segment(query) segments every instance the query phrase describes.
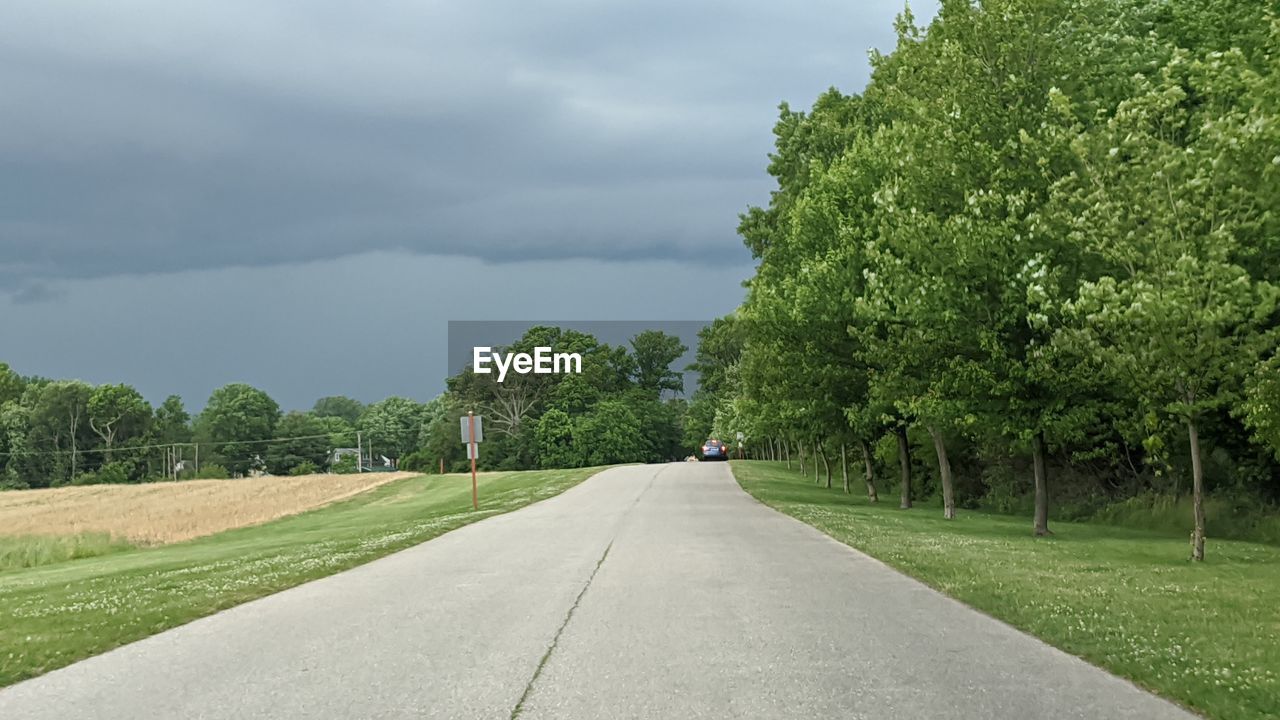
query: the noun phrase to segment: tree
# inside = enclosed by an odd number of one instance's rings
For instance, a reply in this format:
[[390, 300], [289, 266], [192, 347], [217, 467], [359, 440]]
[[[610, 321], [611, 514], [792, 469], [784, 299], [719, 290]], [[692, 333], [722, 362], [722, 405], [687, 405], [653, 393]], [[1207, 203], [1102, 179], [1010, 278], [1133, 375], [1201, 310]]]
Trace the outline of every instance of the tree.
[[[1268, 162], [1263, 158], [1246, 159], [1235, 154], [1238, 147], [1251, 141], [1249, 124], [1239, 122], [1248, 114], [1231, 109], [1260, 82], [1239, 53], [1216, 53], [1199, 60], [1182, 50], [1175, 52], [1155, 78], [1137, 78], [1133, 96], [1120, 104], [1111, 122], [1079, 140], [1084, 167], [1079, 182], [1065, 183], [1057, 189], [1069, 207], [1080, 209], [1075, 231], [1113, 270], [1097, 281], [1082, 283], [1078, 298], [1065, 304], [1076, 325], [1061, 334], [1063, 341], [1100, 360], [1133, 394], [1151, 432], [1166, 418], [1180, 423], [1187, 433], [1193, 488], [1192, 559], [1203, 560], [1205, 539], [1203, 454], [1200, 434], [1202, 418], [1235, 400], [1264, 353], [1275, 347], [1277, 287], [1254, 276], [1238, 262], [1249, 254], [1241, 242], [1254, 234], [1259, 219], [1270, 213], [1258, 194], [1238, 186], [1240, 169]], [[1148, 449], [1160, 449], [1154, 432], [1147, 439]]]
[[279, 405], [263, 391], [241, 383], [225, 385], [214, 391], [200, 417], [200, 422], [214, 446], [215, 452], [223, 458], [225, 467], [231, 472], [241, 476], [248, 473], [266, 449], [267, 442], [273, 438], [275, 427], [280, 417]]
[[1280, 459], [1280, 354], [1275, 354], [1266, 362], [1260, 364], [1249, 381], [1247, 398], [1243, 406], [1247, 424], [1252, 430], [1257, 441], [1270, 448], [1278, 459]]
[[574, 426], [572, 418], [564, 411], [552, 408], [542, 415], [537, 425], [538, 454], [540, 466], [544, 468], [562, 468], [577, 467], [582, 464], [580, 455], [574, 447], [573, 434]]
[[135, 388], [122, 384], [105, 384], [94, 388], [89, 397], [87, 405], [87, 416], [89, 428], [103, 440], [105, 462], [111, 463], [113, 448], [117, 441], [143, 436], [152, 420], [152, 408]]
[[344, 396], [327, 396], [316, 400], [311, 413], [318, 418], [333, 417], [341, 418], [350, 425], [355, 425], [364, 409], [364, 405], [358, 401]]
[[24, 465], [23, 460], [32, 457], [27, 454], [30, 449], [27, 444], [30, 433], [30, 409], [13, 399], [0, 404], [0, 488], [28, 488], [30, 484], [22, 471]]
[[17, 402], [22, 396], [24, 389], [24, 383], [21, 377], [17, 373], [12, 370], [8, 364], [0, 362], [0, 406], [7, 402]]
[[161, 442], [174, 444], [191, 442], [192, 437], [191, 418], [179, 396], [170, 394], [155, 410], [152, 428], [155, 438]]
[[80, 455], [91, 445], [92, 435], [88, 428], [89, 397], [93, 391], [93, 386], [78, 380], [59, 380], [37, 388], [35, 401], [30, 418], [31, 427], [30, 444], [32, 450], [53, 449], [55, 453], [54, 467], [50, 468], [56, 477], [44, 479], [44, 484], [58, 484], [71, 481], [85, 465]]
[[634, 383], [641, 389], [658, 395], [665, 390], [680, 393], [684, 390], [682, 373], [671, 368], [672, 364], [682, 356], [688, 349], [679, 338], [656, 330], [645, 330], [631, 339], [632, 355], [634, 362]]
[[326, 441], [330, 449], [355, 447], [357, 441], [356, 432], [354, 426], [341, 417], [333, 416], [315, 417], [317, 429], [327, 435]]
[[643, 435], [640, 421], [624, 400], [611, 399], [601, 401], [593, 410], [577, 420], [573, 433], [573, 446], [576, 454], [586, 466], [638, 462], [645, 462], [652, 454], [652, 447]]
[[[283, 416], [275, 426], [275, 441], [265, 449], [264, 461], [267, 472], [276, 475], [290, 474], [294, 469], [306, 463], [318, 468], [326, 465], [330, 449], [329, 440], [322, 420], [308, 413], [293, 411]], [[341, 418], [325, 418], [336, 420]]]
[[377, 452], [394, 460], [412, 452], [417, 446], [422, 427], [423, 405], [406, 398], [393, 396], [368, 406], [360, 416], [357, 426], [364, 435], [365, 446], [373, 448]]

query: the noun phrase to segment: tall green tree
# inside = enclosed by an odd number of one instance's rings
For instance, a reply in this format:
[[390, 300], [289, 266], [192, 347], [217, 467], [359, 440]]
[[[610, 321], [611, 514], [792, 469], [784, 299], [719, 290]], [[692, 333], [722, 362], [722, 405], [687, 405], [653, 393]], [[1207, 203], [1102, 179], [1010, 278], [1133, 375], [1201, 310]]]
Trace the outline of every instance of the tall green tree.
[[192, 440], [191, 416], [186, 409], [181, 398], [176, 395], [169, 395], [155, 410], [152, 429], [156, 439], [163, 443], [186, 443]]
[[212, 393], [200, 417], [200, 423], [228, 471], [240, 475], [247, 474], [260, 460], [274, 434], [280, 415], [279, 405], [266, 393], [247, 384], [235, 383], [220, 387]]
[[263, 455], [266, 472], [276, 475], [286, 475], [305, 463], [319, 469], [326, 465], [330, 448], [325, 426], [320, 419], [309, 413], [294, 411], [284, 415], [275, 426], [276, 442], [271, 443], [265, 450]]
[[415, 401], [406, 398], [393, 396], [368, 406], [360, 416], [357, 427], [363, 434], [365, 447], [394, 460], [411, 453], [417, 446], [423, 423], [423, 406]]
[[350, 425], [355, 425], [364, 409], [364, 405], [360, 402], [345, 396], [325, 396], [316, 401], [311, 411], [313, 415], [319, 418], [332, 417], [340, 418]]
[[93, 389], [87, 402], [87, 419], [89, 428], [102, 439], [105, 462], [111, 462], [113, 448], [119, 442], [141, 437], [148, 431], [152, 418], [152, 408], [135, 388], [122, 384], [104, 384]]
[[[1098, 357], [1129, 387], [1153, 431], [1164, 418], [1183, 425], [1187, 434], [1193, 489], [1192, 559], [1203, 560], [1205, 540], [1203, 449], [1200, 431], [1204, 416], [1238, 400], [1246, 378], [1275, 344], [1277, 289], [1270, 281], [1254, 277], [1239, 262], [1249, 251], [1241, 245], [1271, 208], [1262, 205], [1258, 193], [1236, 186], [1236, 172], [1250, 161], [1235, 154], [1235, 148], [1249, 140], [1250, 128], [1237, 122], [1244, 113], [1236, 108], [1256, 80], [1241, 53], [1212, 53], [1201, 59], [1179, 49], [1154, 78], [1138, 78], [1132, 97], [1120, 104], [1112, 121], [1079, 141], [1086, 168], [1080, 180], [1058, 188], [1079, 209], [1076, 232], [1113, 270], [1097, 281], [1083, 284], [1078, 298], [1069, 305], [1078, 325], [1063, 337]], [[1255, 158], [1256, 168], [1268, 160]]]
[[25, 384], [22, 379], [17, 373], [13, 371], [7, 363], [0, 362], [0, 406], [7, 402], [17, 402], [21, 397], [23, 393]]
[[633, 337], [630, 342], [634, 361], [634, 380], [637, 387], [657, 395], [664, 391], [679, 393], [684, 391], [683, 374], [671, 367], [688, 349], [677, 336], [670, 335], [657, 330], [646, 330]]

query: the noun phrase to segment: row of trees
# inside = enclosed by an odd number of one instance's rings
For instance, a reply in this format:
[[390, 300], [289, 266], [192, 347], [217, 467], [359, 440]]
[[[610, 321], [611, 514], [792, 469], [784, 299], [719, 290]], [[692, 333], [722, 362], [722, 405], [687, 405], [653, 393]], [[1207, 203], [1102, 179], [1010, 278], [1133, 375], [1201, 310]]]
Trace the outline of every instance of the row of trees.
[[203, 476], [220, 477], [262, 471], [274, 474], [313, 472], [328, 468], [334, 448], [356, 447], [358, 432], [368, 453], [396, 460], [418, 448], [424, 437], [423, 428], [433, 423], [444, 404], [439, 400], [424, 404], [396, 396], [367, 406], [342, 396], [321, 398], [310, 411], [283, 413], [268, 393], [244, 384], [230, 384], [213, 392], [203, 411], [192, 418], [177, 395], [153, 408], [134, 387], [121, 384], [91, 385], [81, 381], [21, 377], [0, 362], [0, 487], [22, 488], [103, 482], [137, 482], [173, 476], [181, 459], [189, 474], [194, 472], [197, 448]]
[[688, 349], [677, 337], [654, 330], [637, 334], [627, 346], [611, 346], [584, 332], [544, 326], [530, 328], [521, 339], [500, 351], [532, 353], [535, 347], [552, 347], [557, 351], [581, 354], [582, 374], [509, 375], [499, 384], [494, 374], [477, 374], [465, 370], [447, 380], [448, 390], [440, 399], [448, 410], [429, 431], [420, 458], [413, 458], [413, 466], [443, 458], [457, 471], [466, 467], [465, 448], [460, 444], [457, 418], [472, 409], [485, 417], [485, 439], [480, 455], [481, 466], [494, 469], [572, 467], [633, 462], [655, 462], [679, 458], [703, 441], [685, 442], [681, 437], [687, 403], [674, 395], [684, 392], [683, 374], [673, 366]]
[[[499, 469], [578, 466], [673, 459], [686, 452], [680, 438], [685, 402], [662, 396], [683, 391], [682, 375], [671, 366], [687, 349], [678, 338], [654, 331], [638, 334], [628, 347], [611, 347], [584, 333], [539, 326], [504, 351], [531, 351], [539, 345], [583, 354], [582, 375], [511, 375], [498, 384], [495, 376], [463, 372], [448, 380], [448, 391], [427, 404], [395, 396], [367, 406], [343, 396], [322, 397], [310, 411], [284, 412], [266, 392], [241, 383], [214, 390], [202, 412], [192, 417], [176, 395], [154, 408], [131, 386], [21, 377], [0, 363], [0, 487], [41, 487], [94, 482], [135, 482], [172, 476], [181, 459], [192, 473], [197, 447], [203, 476], [240, 476], [257, 470], [277, 475], [328, 470], [335, 449], [362, 446], [367, 456], [388, 458], [394, 465], [411, 470], [436, 470], [442, 460], [454, 471], [468, 467], [456, 419], [471, 409], [484, 416], [488, 434], [481, 457], [481, 467]], [[333, 469], [355, 470], [355, 457], [349, 463]]]
[[[778, 183], [768, 206], [745, 213], [739, 230], [759, 264], [742, 309], [714, 332], [725, 350], [723, 374], [738, 382], [695, 398], [689, 414], [725, 433], [743, 430], [769, 455], [804, 447], [822, 459], [847, 449], [864, 458], [871, 493], [874, 461], [899, 457], [902, 507], [912, 503], [913, 445], [930, 447], [944, 516], [954, 517], [956, 505], [992, 492], [993, 468], [1013, 468], [1034, 476], [1034, 533], [1049, 533], [1049, 471], [1086, 472], [1108, 492], [1173, 489], [1186, 477], [1194, 495], [1192, 557], [1204, 558], [1206, 478], [1264, 499], [1280, 497], [1280, 360], [1276, 353], [1280, 234], [1280, 28], [1270, 4], [1244, 0], [945, 0], [929, 27], [918, 27], [909, 12], [898, 19], [896, 50], [872, 57], [872, 79], [862, 94], [824, 93], [808, 113], [782, 108], [769, 170]], [[957, 463], [970, 480], [957, 481]]]

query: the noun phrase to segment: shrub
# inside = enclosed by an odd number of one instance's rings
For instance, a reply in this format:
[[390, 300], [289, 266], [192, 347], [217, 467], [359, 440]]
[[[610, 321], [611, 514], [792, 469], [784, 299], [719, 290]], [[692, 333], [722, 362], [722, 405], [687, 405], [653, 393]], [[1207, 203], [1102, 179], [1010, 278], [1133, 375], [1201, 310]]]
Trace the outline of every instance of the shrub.
[[130, 466], [124, 463], [118, 462], [113, 462], [103, 465], [96, 473], [98, 483], [116, 484], [127, 483], [131, 482], [130, 471]]
[[98, 477], [96, 473], [89, 471], [79, 473], [71, 479], [70, 484], [74, 486], [83, 486], [100, 484], [102, 482]]
[[227, 468], [221, 465], [212, 463], [200, 467], [194, 476], [198, 479], [223, 479], [231, 476]]
[[409, 454], [400, 459], [399, 468], [403, 470], [415, 472], [438, 472], [438, 461], [428, 450], [420, 449]]
[[289, 474], [293, 476], [298, 476], [314, 474], [319, 471], [315, 464], [309, 461], [305, 460], [290, 469]]
[[356, 473], [358, 470], [356, 457], [353, 455], [344, 455], [336, 462], [331, 465], [331, 472], [339, 474], [349, 474]]

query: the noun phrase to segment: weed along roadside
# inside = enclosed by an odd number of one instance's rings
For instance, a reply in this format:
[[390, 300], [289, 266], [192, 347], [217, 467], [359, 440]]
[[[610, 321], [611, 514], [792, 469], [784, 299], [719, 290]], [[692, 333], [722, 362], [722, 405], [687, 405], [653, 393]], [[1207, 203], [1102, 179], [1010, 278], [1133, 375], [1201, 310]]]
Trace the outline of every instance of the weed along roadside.
[[1280, 644], [1274, 641], [1280, 623], [1280, 547], [1236, 541], [1218, 541], [1216, 557], [1202, 564], [1188, 561], [1186, 537], [1086, 523], [1056, 522], [1052, 538], [1032, 538], [1023, 518], [966, 511], [951, 522], [929, 507], [904, 510], [891, 503], [870, 504], [863, 496], [820, 487], [782, 462], [734, 461], [731, 468], [740, 485], [756, 499], [898, 569], [951, 596], [1058, 647], [1213, 718], [1224, 720], [1263, 720], [1280, 714]]
[[212, 613], [269, 594], [352, 567], [430, 539], [467, 524], [557, 495], [599, 471], [599, 467], [565, 470], [482, 473], [480, 510], [472, 511], [470, 479], [467, 475], [418, 476], [397, 480], [341, 502], [255, 526], [229, 530], [190, 541], [144, 549], [128, 549], [101, 556], [0, 573], [0, 686], [8, 685]]

